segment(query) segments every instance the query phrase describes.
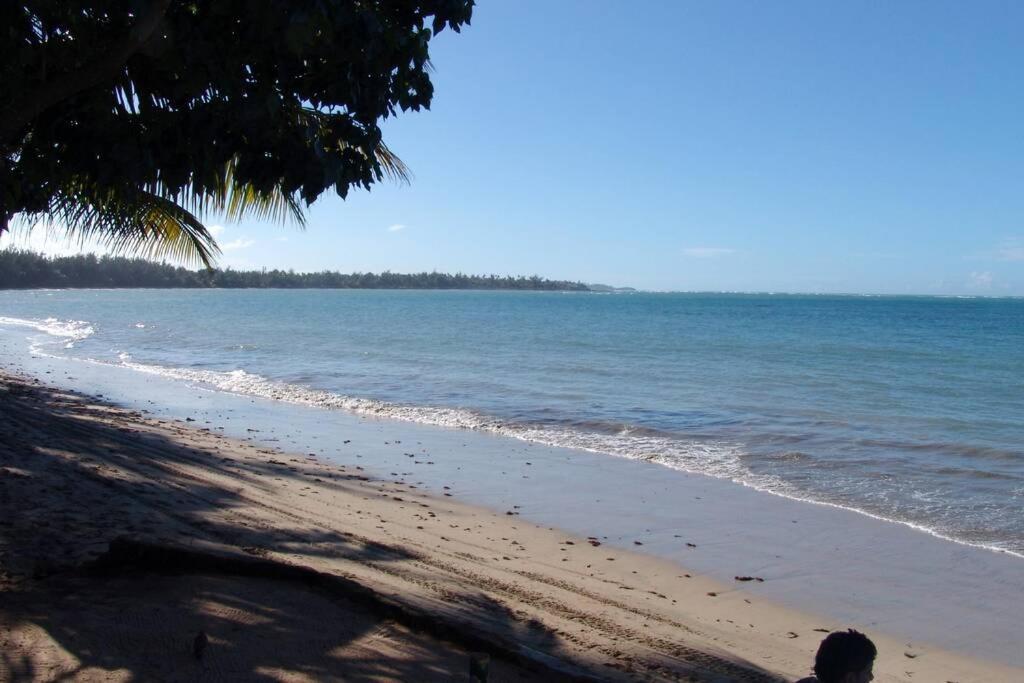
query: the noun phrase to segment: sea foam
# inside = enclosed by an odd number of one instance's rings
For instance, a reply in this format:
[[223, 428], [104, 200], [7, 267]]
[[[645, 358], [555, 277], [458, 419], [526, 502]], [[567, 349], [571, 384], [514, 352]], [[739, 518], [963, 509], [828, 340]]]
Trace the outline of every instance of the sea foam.
[[483, 432], [547, 446], [570, 448], [652, 463], [681, 471], [727, 479], [753, 489], [807, 503], [847, 510], [885, 522], [901, 524], [944, 540], [1020, 557], [1024, 555], [997, 544], [971, 542], [928, 524], [892, 518], [849, 505], [823, 499], [800, 490], [788, 482], [774, 475], [754, 473], [743, 464], [741, 446], [721, 441], [700, 442], [658, 434], [653, 430], [628, 426], [613, 429], [611, 425], [602, 425], [605, 429], [581, 429], [570, 426], [506, 421], [474, 411], [462, 408], [405, 405], [345, 395], [272, 380], [244, 370], [218, 371], [168, 367], [135, 362], [126, 354], [121, 354], [118, 365], [136, 371], [191, 383], [202, 388], [326, 409], [338, 409], [364, 416], [405, 421], [434, 426]]
[[741, 477], [744, 472], [737, 449], [729, 444], [692, 442], [666, 436], [640, 435], [628, 427], [611, 434], [556, 425], [506, 421], [470, 409], [433, 406], [406, 405], [347, 395], [272, 380], [244, 370], [218, 371], [169, 367], [135, 362], [126, 354], [122, 354], [118, 365], [136, 371], [192, 383], [203, 388], [327, 409], [338, 409], [365, 416], [392, 419], [448, 428], [485, 432], [543, 445], [572, 448], [656, 463], [682, 470], [729, 478]]
[[74, 320], [60, 320], [56, 318], [47, 318], [43, 320], [32, 320], [0, 316], [0, 325], [5, 325], [31, 328], [57, 338], [56, 340], [41, 338], [33, 341], [32, 352], [37, 355], [42, 354], [42, 347], [56, 343], [60, 344], [65, 348], [73, 348], [76, 343], [92, 336], [95, 332], [94, 328], [88, 321]]

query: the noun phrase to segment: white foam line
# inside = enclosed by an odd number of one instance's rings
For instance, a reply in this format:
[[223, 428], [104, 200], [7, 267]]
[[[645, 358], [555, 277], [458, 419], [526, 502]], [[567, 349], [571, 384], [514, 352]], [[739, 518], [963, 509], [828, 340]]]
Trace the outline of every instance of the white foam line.
[[734, 476], [740, 466], [737, 451], [722, 444], [685, 444], [669, 438], [592, 434], [555, 427], [537, 427], [505, 422], [465, 409], [400, 405], [376, 400], [348, 396], [276, 382], [242, 370], [223, 372], [165, 367], [134, 362], [122, 353], [120, 366], [137, 371], [200, 384], [231, 393], [266, 398], [315, 407], [341, 409], [358, 414], [390, 418], [436, 426], [487, 432], [551, 446], [569, 447], [634, 459], [656, 459], [669, 452], [673, 459], [692, 462], [693, 471], [706, 471], [710, 466], [720, 476]]
[[935, 529], [915, 522], [890, 518], [858, 508], [837, 503], [826, 501], [782, 491], [765, 488], [761, 485], [751, 482], [733, 479], [733, 481], [758, 491], [800, 502], [829, 507], [859, 514], [880, 521], [905, 526], [917, 531], [922, 532], [942, 540], [999, 554], [1005, 554], [1018, 558], [1024, 559], [1024, 553], [1004, 548], [997, 545], [969, 541], [951, 536]]
[[[668, 468], [693, 474], [727, 479], [732, 482], [757, 491], [799, 502], [828, 507], [858, 514], [883, 522], [905, 526], [943, 540], [1000, 554], [1005, 554], [1018, 558], [1024, 559], [1024, 553], [1004, 548], [997, 545], [969, 541], [948, 535], [936, 529], [915, 522], [890, 518], [858, 508], [791, 492], [788, 482], [773, 476], [733, 476], [716, 474], [711, 470], [700, 468], [692, 468], [665, 461], [665, 456], [660, 455], [650, 458], [621, 454], [602, 449], [574, 446], [570, 447], [585, 451], [651, 462]], [[772, 483], [759, 483], [758, 479]]]
[[30, 351], [35, 355], [51, 355], [41, 351], [40, 347], [58, 343], [62, 340], [68, 340], [63, 343], [64, 348], [72, 348], [75, 343], [85, 339], [94, 334], [95, 330], [89, 322], [76, 320], [60, 320], [52, 317], [44, 320], [32, 320], [0, 316], [0, 325], [4, 325], [20, 327], [29, 327], [58, 339], [47, 344], [37, 341], [30, 345]]
[[742, 466], [737, 447], [724, 443], [686, 443], [662, 437], [631, 437], [626, 435], [590, 434], [557, 427], [540, 427], [507, 423], [469, 410], [439, 407], [407, 406], [369, 399], [353, 397], [276, 382], [241, 370], [226, 372], [189, 370], [136, 363], [122, 359], [122, 366], [138, 371], [207, 385], [229, 393], [259, 397], [307, 406], [345, 410], [354, 413], [450, 428], [485, 432], [547, 446], [569, 448], [605, 455], [650, 462], [687, 473], [726, 479], [761, 492], [800, 502], [825, 506], [863, 515], [879, 521], [902, 525], [945, 541], [1024, 559], [1024, 554], [998, 546], [959, 539], [919, 523], [890, 518], [854, 507], [818, 499], [791, 491], [788, 483], [774, 476], [755, 476]]

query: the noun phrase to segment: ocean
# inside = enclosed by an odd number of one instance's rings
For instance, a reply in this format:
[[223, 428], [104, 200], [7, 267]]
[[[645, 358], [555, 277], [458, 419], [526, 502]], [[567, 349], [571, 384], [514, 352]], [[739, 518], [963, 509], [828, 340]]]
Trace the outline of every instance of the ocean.
[[114, 365], [208, 389], [459, 429], [479, 430], [530, 442], [574, 448], [712, 476], [785, 497], [836, 506], [907, 525], [942, 538], [1024, 556], [1024, 299], [718, 294], [330, 290], [35, 290], [0, 292], [0, 328], [23, 331], [32, 353], [88, 363]]

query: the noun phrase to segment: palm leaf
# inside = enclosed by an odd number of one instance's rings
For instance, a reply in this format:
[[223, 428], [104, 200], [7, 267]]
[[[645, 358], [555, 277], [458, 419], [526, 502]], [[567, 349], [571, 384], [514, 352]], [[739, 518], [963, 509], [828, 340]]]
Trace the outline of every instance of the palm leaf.
[[375, 150], [375, 157], [377, 162], [383, 171], [384, 176], [397, 182], [409, 183], [412, 174], [408, 166], [381, 141], [377, 146]]
[[[410, 183], [411, 172], [407, 165], [394, 153], [387, 146], [383, 141], [379, 141], [372, 152], [377, 169], [376, 175], [378, 180], [386, 178], [401, 183]], [[331, 125], [331, 115], [313, 108], [300, 106], [292, 110], [295, 120], [308, 127], [313, 128]], [[366, 150], [359, 146], [358, 151], [364, 158], [369, 156]]]
[[[259, 192], [250, 184], [238, 182], [235, 172], [236, 161], [232, 161], [225, 165], [223, 172], [217, 179], [217, 186], [214, 191], [205, 193], [187, 191], [179, 199], [183, 203], [188, 205], [193, 213], [201, 215], [218, 214], [230, 221], [237, 221], [250, 216], [260, 219], [280, 223], [295, 222], [300, 228], [305, 226], [305, 214], [297, 195], [287, 193], [278, 186], [269, 192]], [[161, 188], [153, 188], [158, 195]]]
[[220, 251], [213, 236], [198, 218], [177, 203], [146, 190], [99, 191], [76, 187], [63, 189], [55, 194], [47, 211], [38, 215], [24, 217], [22, 223], [32, 225], [42, 220], [59, 225], [66, 235], [83, 247], [90, 242], [98, 243], [116, 254], [130, 253], [158, 259], [168, 259], [191, 264], [199, 263], [211, 269]]
[[[158, 183], [139, 188], [97, 188], [81, 183], [62, 188], [55, 192], [46, 211], [20, 217], [15, 224], [30, 227], [42, 221], [61, 227], [65, 236], [84, 247], [91, 242], [100, 244], [115, 254], [132, 254], [213, 268], [220, 251], [215, 239], [198, 216], [219, 215], [230, 221], [236, 221], [249, 217], [281, 223], [295, 222], [300, 228], [305, 226], [304, 207], [296, 193], [288, 193], [279, 187], [267, 192], [238, 181], [235, 172], [236, 163], [232, 161], [225, 165], [213, 191], [199, 191], [192, 186], [174, 194]], [[373, 152], [379, 180], [385, 177], [400, 182], [409, 182], [410, 169], [381, 141]], [[309, 125], [320, 125], [323, 114], [304, 107], [298, 115]]]

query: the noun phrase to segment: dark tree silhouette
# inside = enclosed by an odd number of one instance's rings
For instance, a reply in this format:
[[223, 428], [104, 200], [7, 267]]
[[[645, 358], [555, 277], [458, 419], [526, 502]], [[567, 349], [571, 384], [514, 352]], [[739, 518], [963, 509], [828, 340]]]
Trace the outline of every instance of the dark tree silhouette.
[[134, 258], [108, 256], [98, 257], [93, 254], [50, 258], [30, 251], [8, 249], [0, 251], [0, 289], [25, 288], [322, 288], [371, 289], [472, 289], [588, 291], [589, 287], [583, 283], [551, 280], [539, 277], [451, 274], [432, 272], [405, 274], [388, 272], [346, 274], [328, 271], [310, 273], [276, 270], [245, 271], [204, 269], [196, 270]]
[[302, 209], [330, 189], [344, 198], [353, 186], [366, 188], [390, 174], [405, 177], [404, 165], [383, 144], [379, 122], [397, 112], [429, 107], [434, 90], [429, 77], [429, 40], [446, 27], [457, 31], [471, 20], [472, 0], [63, 0], [0, 2], [0, 234], [17, 214], [29, 221], [47, 217], [77, 237], [99, 236], [116, 249], [211, 263], [218, 247], [199, 218], [210, 211], [236, 218], [247, 212], [274, 218], [302, 217]]

